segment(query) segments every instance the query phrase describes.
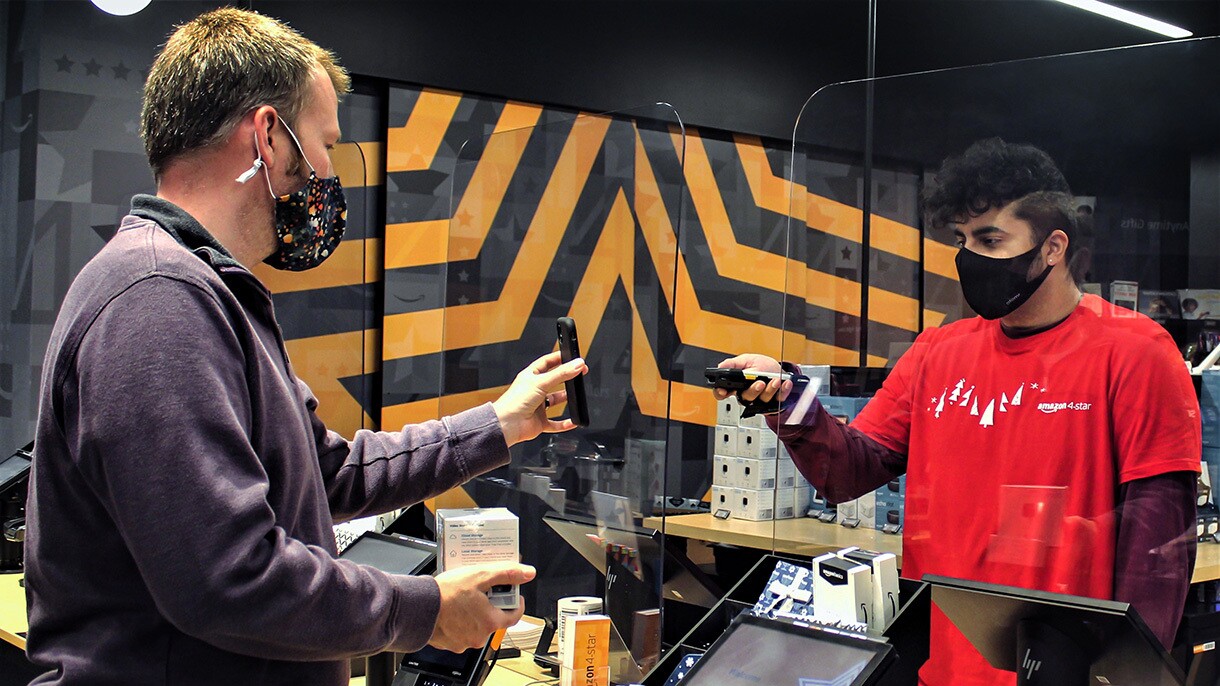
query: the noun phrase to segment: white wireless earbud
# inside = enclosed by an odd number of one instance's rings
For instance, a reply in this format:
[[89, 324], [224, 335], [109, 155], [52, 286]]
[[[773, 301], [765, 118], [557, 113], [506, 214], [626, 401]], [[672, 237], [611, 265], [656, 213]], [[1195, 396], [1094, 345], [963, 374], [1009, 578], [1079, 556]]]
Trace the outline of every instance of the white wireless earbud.
[[258, 171], [263, 165], [263, 161], [260, 159], [256, 159], [251, 168], [244, 172], [236, 178], [236, 181], [243, 184], [247, 182], [256, 175]]

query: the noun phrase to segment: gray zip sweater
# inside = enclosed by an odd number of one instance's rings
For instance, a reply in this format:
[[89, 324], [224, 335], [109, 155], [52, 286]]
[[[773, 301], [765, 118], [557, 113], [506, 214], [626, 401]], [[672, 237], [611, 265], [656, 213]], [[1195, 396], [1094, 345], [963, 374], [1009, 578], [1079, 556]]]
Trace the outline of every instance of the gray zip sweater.
[[384, 650], [412, 651], [431, 637], [439, 605], [439, 590], [433, 578], [394, 576], [336, 558], [332, 522], [402, 507], [432, 496], [507, 462], [510, 454], [490, 404], [395, 433], [360, 431], [351, 442], [326, 429], [315, 413], [317, 401], [294, 375], [266, 288], [183, 210], [154, 196], [136, 196], [117, 234], [79, 274], [62, 305], [45, 357], [29, 503], [26, 551], [30, 659], [48, 670], [38, 684], [345, 684], [348, 658]]

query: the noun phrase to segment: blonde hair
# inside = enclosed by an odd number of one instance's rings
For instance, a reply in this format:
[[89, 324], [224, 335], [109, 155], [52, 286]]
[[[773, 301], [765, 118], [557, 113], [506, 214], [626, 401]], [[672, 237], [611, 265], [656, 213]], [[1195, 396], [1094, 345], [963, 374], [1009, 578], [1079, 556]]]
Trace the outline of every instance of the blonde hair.
[[282, 117], [294, 122], [307, 103], [311, 73], [318, 65], [327, 73], [339, 97], [350, 91], [350, 78], [332, 53], [309, 40], [284, 23], [254, 12], [229, 7], [208, 12], [176, 28], [152, 65], [145, 85], [141, 115], [141, 134], [150, 165], [158, 181], [166, 165], [175, 158], [224, 140], [244, 115], [263, 104], [275, 107]]

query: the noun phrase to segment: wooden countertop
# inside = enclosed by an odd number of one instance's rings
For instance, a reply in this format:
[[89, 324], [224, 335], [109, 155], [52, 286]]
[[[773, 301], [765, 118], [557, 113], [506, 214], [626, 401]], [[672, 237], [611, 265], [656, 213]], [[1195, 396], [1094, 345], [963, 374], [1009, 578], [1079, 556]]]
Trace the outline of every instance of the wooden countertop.
[[[901, 566], [902, 539], [900, 535], [885, 534], [871, 529], [850, 529], [837, 524], [827, 524], [808, 518], [758, 522], [732, 519], [719, 521], [709, 514], [670, 515], [664, 519], [664, 531], [668, 535], [799, 555], [814, 556], [851, 546], [897, 554]], [[1191, 583], [1220, 579], [1220, 544], [1200, 543]], [[644, 527], [662, 529], [662, 519], [658, 517], [644, 519]]]
[[[717, 520], [711, 514], [700, 514], [666, 516], [664, 523], [664, 532], [669, 535], [800, 555], [814, 556], [852, 546], [897, 554], [901, 566], [901, 536], [883, 533], [873, 529], [844, 527], [837, 524], [828, 524], [808, 518], [756, 522], [736, 519]], [[644, 527], [662, 529], [662, 518], [652, 517], [644, 520]]]
[[22, 650], [25, 649], [26, 642], [23, 635], [28, 629], [26, 612], [25, 589], [19, 584], [24, 575], [15, 573], [0, 574], [0, 639]]

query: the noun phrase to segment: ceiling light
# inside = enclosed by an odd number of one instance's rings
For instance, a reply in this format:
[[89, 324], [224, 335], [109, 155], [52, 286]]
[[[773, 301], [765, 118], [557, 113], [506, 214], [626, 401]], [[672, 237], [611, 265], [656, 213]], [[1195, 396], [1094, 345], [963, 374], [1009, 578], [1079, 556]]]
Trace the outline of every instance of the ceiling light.
[[1172, 38], [1184, 38], [1192, 36], [1192, 32], [1155, 19], [1151, 18], [1095, 0], [1055, 0], [1055, 1], [1110, 18]]
[[151, 0], [92, 0], [93, 4], [102, 10], [110, 14], [120, 16], [126, 16], [134, 14], [142, 10], [150, 4]]

